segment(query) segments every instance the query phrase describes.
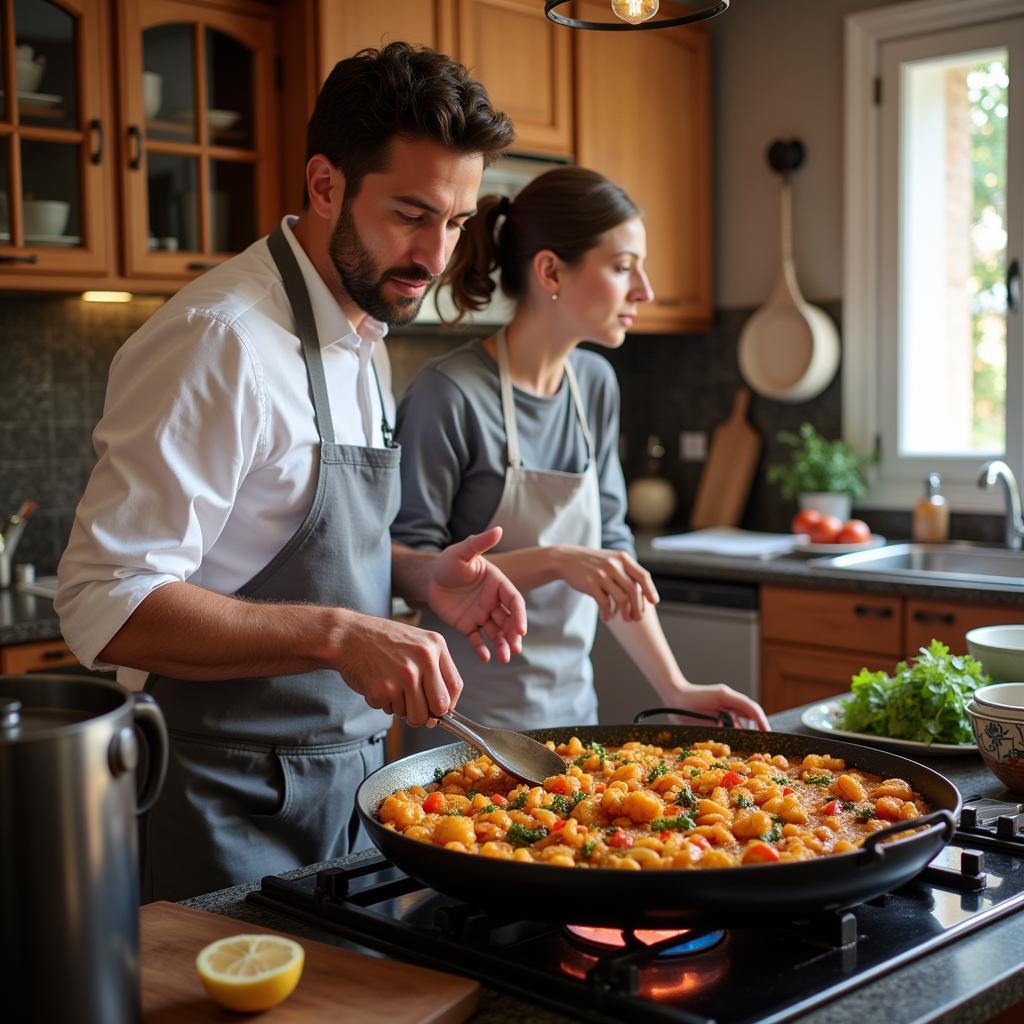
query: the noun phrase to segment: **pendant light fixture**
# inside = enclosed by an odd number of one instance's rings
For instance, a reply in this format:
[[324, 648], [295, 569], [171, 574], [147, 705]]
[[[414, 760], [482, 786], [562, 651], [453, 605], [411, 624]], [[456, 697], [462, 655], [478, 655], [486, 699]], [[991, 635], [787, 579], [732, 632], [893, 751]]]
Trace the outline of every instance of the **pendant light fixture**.
[[545, 13], [548, 19], [560, 25], [572, 28], [601, 31], [615, 31], [635, 29], [657, 29], [690, 24], [715, 17], [729, 8], [730, 0], [716, 0], [698, 11], [680, 16], [650, 21], [659, 11], [659, 0], [611, 0], [611, 9], [618, 21], [587, 21], [569, 17], [558, 13], [557, 8], [565, 6], [571, 0], [545, 0]]

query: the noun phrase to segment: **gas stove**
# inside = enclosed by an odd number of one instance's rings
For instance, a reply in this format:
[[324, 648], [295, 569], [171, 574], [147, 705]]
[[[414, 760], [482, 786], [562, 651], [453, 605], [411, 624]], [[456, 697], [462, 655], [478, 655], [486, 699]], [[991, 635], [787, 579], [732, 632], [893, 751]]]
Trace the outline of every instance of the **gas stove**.
[[581, 1019], [606, 1024], [632, 1020], [674, 1024], [773, 1024], [806, 1012], [902, 964], [1024, 906], [1024, 808], [1019, 804], [977, 799], [966, 801], [953, 841], [912, 881], [896, 890], [846, 911], [795, 922], [776, 920], [754, 927], [676, 931], [626, 931], [545, 923], [492, 915], [422, 885], [379, 856], [314, 872], [291, 881], [271, 875], [247, 898], [261, 905], [311, 922], [384, 954], [475, 977], [484, 983]]

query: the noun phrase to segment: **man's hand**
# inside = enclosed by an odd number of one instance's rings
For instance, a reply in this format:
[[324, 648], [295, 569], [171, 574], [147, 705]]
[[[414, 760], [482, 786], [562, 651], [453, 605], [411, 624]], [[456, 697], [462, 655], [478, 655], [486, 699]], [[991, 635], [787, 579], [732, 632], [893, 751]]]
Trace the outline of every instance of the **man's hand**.
[[618, 613], [624, 621], [635, 622], [643, 619], [648, 604], [658, 604], [659, 597], [650, 574], [625, 552], [607, 549], [598, 549], [572, 545], [559, 545], [555, 550], [560, 577], [574, 589], [595, 599], [598, 604], [602, 620], [607, 623]]
[[455, 704], [463, 688], [463, 683], [442, 635], [381, 617], [354, 614], [334, 641], [338, 655], [334, 664], [349, 687], [364, 698], [370, 706], [406, 719], [410, 726], [422, 726], [448, 712]]
[[484, 558], [482, 554], [499, 542], [502, 532], [500, 527], [494, 527], [480, 534], [472, 535], [442, 551], [433, 568], [428, 585], [427, 600], [431, 609], [438, 617], [465, 635], [482, 661], [489, 662], [491, 654], [484, 637], [489, 639], [500, 662], [506, 663], [522, 649], [522, 638], [527, 629], [525, 606], [522, 596], [501, 570]]

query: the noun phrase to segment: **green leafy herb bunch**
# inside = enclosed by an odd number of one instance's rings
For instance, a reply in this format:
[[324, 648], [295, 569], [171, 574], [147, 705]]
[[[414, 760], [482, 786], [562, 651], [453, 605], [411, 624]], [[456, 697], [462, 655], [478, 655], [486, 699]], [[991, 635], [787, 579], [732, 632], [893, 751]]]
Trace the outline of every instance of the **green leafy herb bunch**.
[[817, 432], [811, 423], [803, 422], [797, 435], [789, 431], [780, 431], [777, 436], [778, 441], [794, 448], [789, 463], [777, 463], [768, 468], [767, 477], [770, 482], [779, 484], [784, 498], [791, 499], [802, 493], [822, 492], [845, 493], [855, 499], [862, 498], [868, 490], [863, 469], [874, 460], [867, 456], [861, 456], [842, 440], [829, 441]]

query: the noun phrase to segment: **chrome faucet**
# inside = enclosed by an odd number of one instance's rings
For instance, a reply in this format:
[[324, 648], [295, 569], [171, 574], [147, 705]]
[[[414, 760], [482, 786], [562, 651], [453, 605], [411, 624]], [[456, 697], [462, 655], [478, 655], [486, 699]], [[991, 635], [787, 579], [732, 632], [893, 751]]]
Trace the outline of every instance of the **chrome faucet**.
[[1024, 536], [1024, 520], [1022, 516], [1020, 492], [1014, 474], [1007, 464], [1000, 460], [993, 460], [984, 465], [978, 480], [978, 486], [984, 489], [994, 486], [997, 480], [1002, 484], [1005, 501], [1004, 545], [1009, 549], [1020, 550]]

